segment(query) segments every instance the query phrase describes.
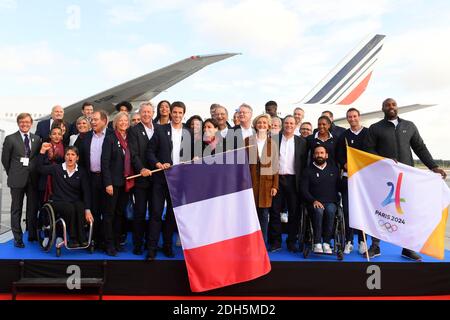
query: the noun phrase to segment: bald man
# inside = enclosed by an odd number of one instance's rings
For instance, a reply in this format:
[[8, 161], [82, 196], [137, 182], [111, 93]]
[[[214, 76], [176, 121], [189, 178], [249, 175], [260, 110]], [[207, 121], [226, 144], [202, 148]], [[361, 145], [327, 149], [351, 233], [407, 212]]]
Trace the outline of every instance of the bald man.
[[[48, 140], [52, 125], [55, 120], [63, 120], [64, 114], [64, 109], [59, 105], [55, 105], [52, 109], [51, 114], [51, 118], [49, 119], [40, 121], [37, 125], [36, 131], [35, 134], [41, 137], [43, 141], [47, 141]], [[68, 138], [69, 134], [69, 126], [66, 122], [65, 124], [67, 129], [64, 138]]]

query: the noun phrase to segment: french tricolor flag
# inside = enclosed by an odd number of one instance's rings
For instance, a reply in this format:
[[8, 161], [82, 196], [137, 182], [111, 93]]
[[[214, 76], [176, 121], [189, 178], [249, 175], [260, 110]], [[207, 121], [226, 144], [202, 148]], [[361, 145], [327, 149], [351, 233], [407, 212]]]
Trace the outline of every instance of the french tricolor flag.
[[[206, 164], [206, 157], [200, 163], [184, 164], [175, 166], [165, 172], [184, 253], [191, 290], [195, 292], [201, 292], [234, 284], [254, 279], [266, 274], [272, 269], [270, 263], [258, 220], [248, 164]], [[237, 155], [238, 151], [231, 151], [231, 155]]]

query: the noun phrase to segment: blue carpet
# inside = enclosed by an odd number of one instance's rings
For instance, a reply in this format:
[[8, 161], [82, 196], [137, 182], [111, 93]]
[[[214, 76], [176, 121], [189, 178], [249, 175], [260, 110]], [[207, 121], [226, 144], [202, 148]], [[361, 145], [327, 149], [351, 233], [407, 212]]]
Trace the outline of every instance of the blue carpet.
[[[0, 260], [75, 260], [144, 260], [145, 254], [141, 256], [132, 255], [132, 247], [131, 236], [129, 233], [125, 252], [120, 252], [117, 257], [110, 257], [103, 252], [97, 251], [91, 254], [86, 250], [68, 250], [63, 247], [61, 257], [56, 257], [55, 248], [53, 247], [50, 253], [43, 252], [37, 242], [29, 243], [25, 241], [26, 248], [22, 249], [15, 248], [12, 240], [6, 243], [0, 244]], [[289, 253], [284, 242], [282, 250], [273, 253], [269, 253], [270, 260], [280, 262], [338, 262], [335, 255], [330, 256], [310, 254], [306, 260], [301, 253]], [[413, 262], [401, 257], [401, 248], [385, 242], [381, 242], [381, 256], [375, 258], [371, 261], [378, 262]], [[357, 253], [357, 244], [354, 251], [350, 254], [345, 256], [343, 262], [363, 262], [367, 259]], [[162, 260], [183, 260], [183, 253], [181, 247], [174, 246], [175, 259], [170, 259], [165, 257], [162, 252], [158, 252], [157, 259]], [[446, 249], [446, 256], [444, 260], [439, 260], [423, 255], [423, 262], [433, 262], [450, 263], [450, 251]], [[24, 235], [24, 239], [27, 239], [27, 235]], [[355, 244], [357, 240], [355, 237]]]

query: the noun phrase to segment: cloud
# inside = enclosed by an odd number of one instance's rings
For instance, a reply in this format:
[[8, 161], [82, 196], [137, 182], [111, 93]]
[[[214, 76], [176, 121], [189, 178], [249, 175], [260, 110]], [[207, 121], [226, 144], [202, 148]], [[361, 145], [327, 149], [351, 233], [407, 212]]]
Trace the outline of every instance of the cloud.
[[149, 43], [133, 49], [115, 50], [101, 50], [96, 56], [96, 60], [100, 65], [103, 72], [107, 77], [118, 78], [129, 80], [134, 77], [147, 73], [151, 69], [161, 65], [161, 61], [165, 61], [173, 56], [171, 49], [166, 46], [159, 44], [155, 44]]
[[215, 42], [225, 46], [229, 46], [239, 48], [243, 48], [247, 51], [257, 55], [267, 57], [287, 49], [292, 45], [294, 39], [298, 39], [301, 33], [301, 24], [296, 14], [292, 12], [281, 1], [267, 0], [245, 0], [230, 5], [223, 1], [205, 2], [195, 6], [186, 18], [200, 36], [205, 38], [209, 41]]
[[17, 0], [0, 0], [0, 10], [3, 9], [16, 9], [18, 6]]
[[153, 14], [169, 11], [178, 10], [182, 9], [185, 7], [191, 7], [192, 3], [181, 0], [167, 0], [163, 1], [151, 0], [133, 0], [132, 2], [124, 5], [113, 5], [107, 12], [111, 22], [115, 24], [119, 24], [133, 22], [140, 22], [144, 21]]
[[56, 54], [51, 50], [46, 42], [36, 43], [37, 44], [21, 45], [16, 46], [10, 45], [0, 46], [0, 71], [5, 72], [19, 73], [24, 71], [31, 67], [42, 66], [47, 66], [52, 64], [56, 57]]

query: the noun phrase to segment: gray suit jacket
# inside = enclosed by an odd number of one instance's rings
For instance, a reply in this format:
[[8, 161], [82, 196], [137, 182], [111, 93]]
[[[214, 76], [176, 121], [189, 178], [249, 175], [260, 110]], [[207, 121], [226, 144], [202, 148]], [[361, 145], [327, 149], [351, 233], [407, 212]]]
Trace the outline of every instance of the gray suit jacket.
[[4, 141], [1, 160], [8, 176], [7, 185], [11, 188], [21, 188], [25, 187], [30, 176], [37, 184], [37, 175], [36, 164], [37, 156], [39, 153], [41, 145], [41, 138], [35, 134], [29, 133], [31, 144], [31, 153], [28, 167], [23, 166], [22, 162], [19, 162], [21, 158], [25, 157], [25, 149], [23, 140], [19, 131], [15, 133], [7, 136]]

